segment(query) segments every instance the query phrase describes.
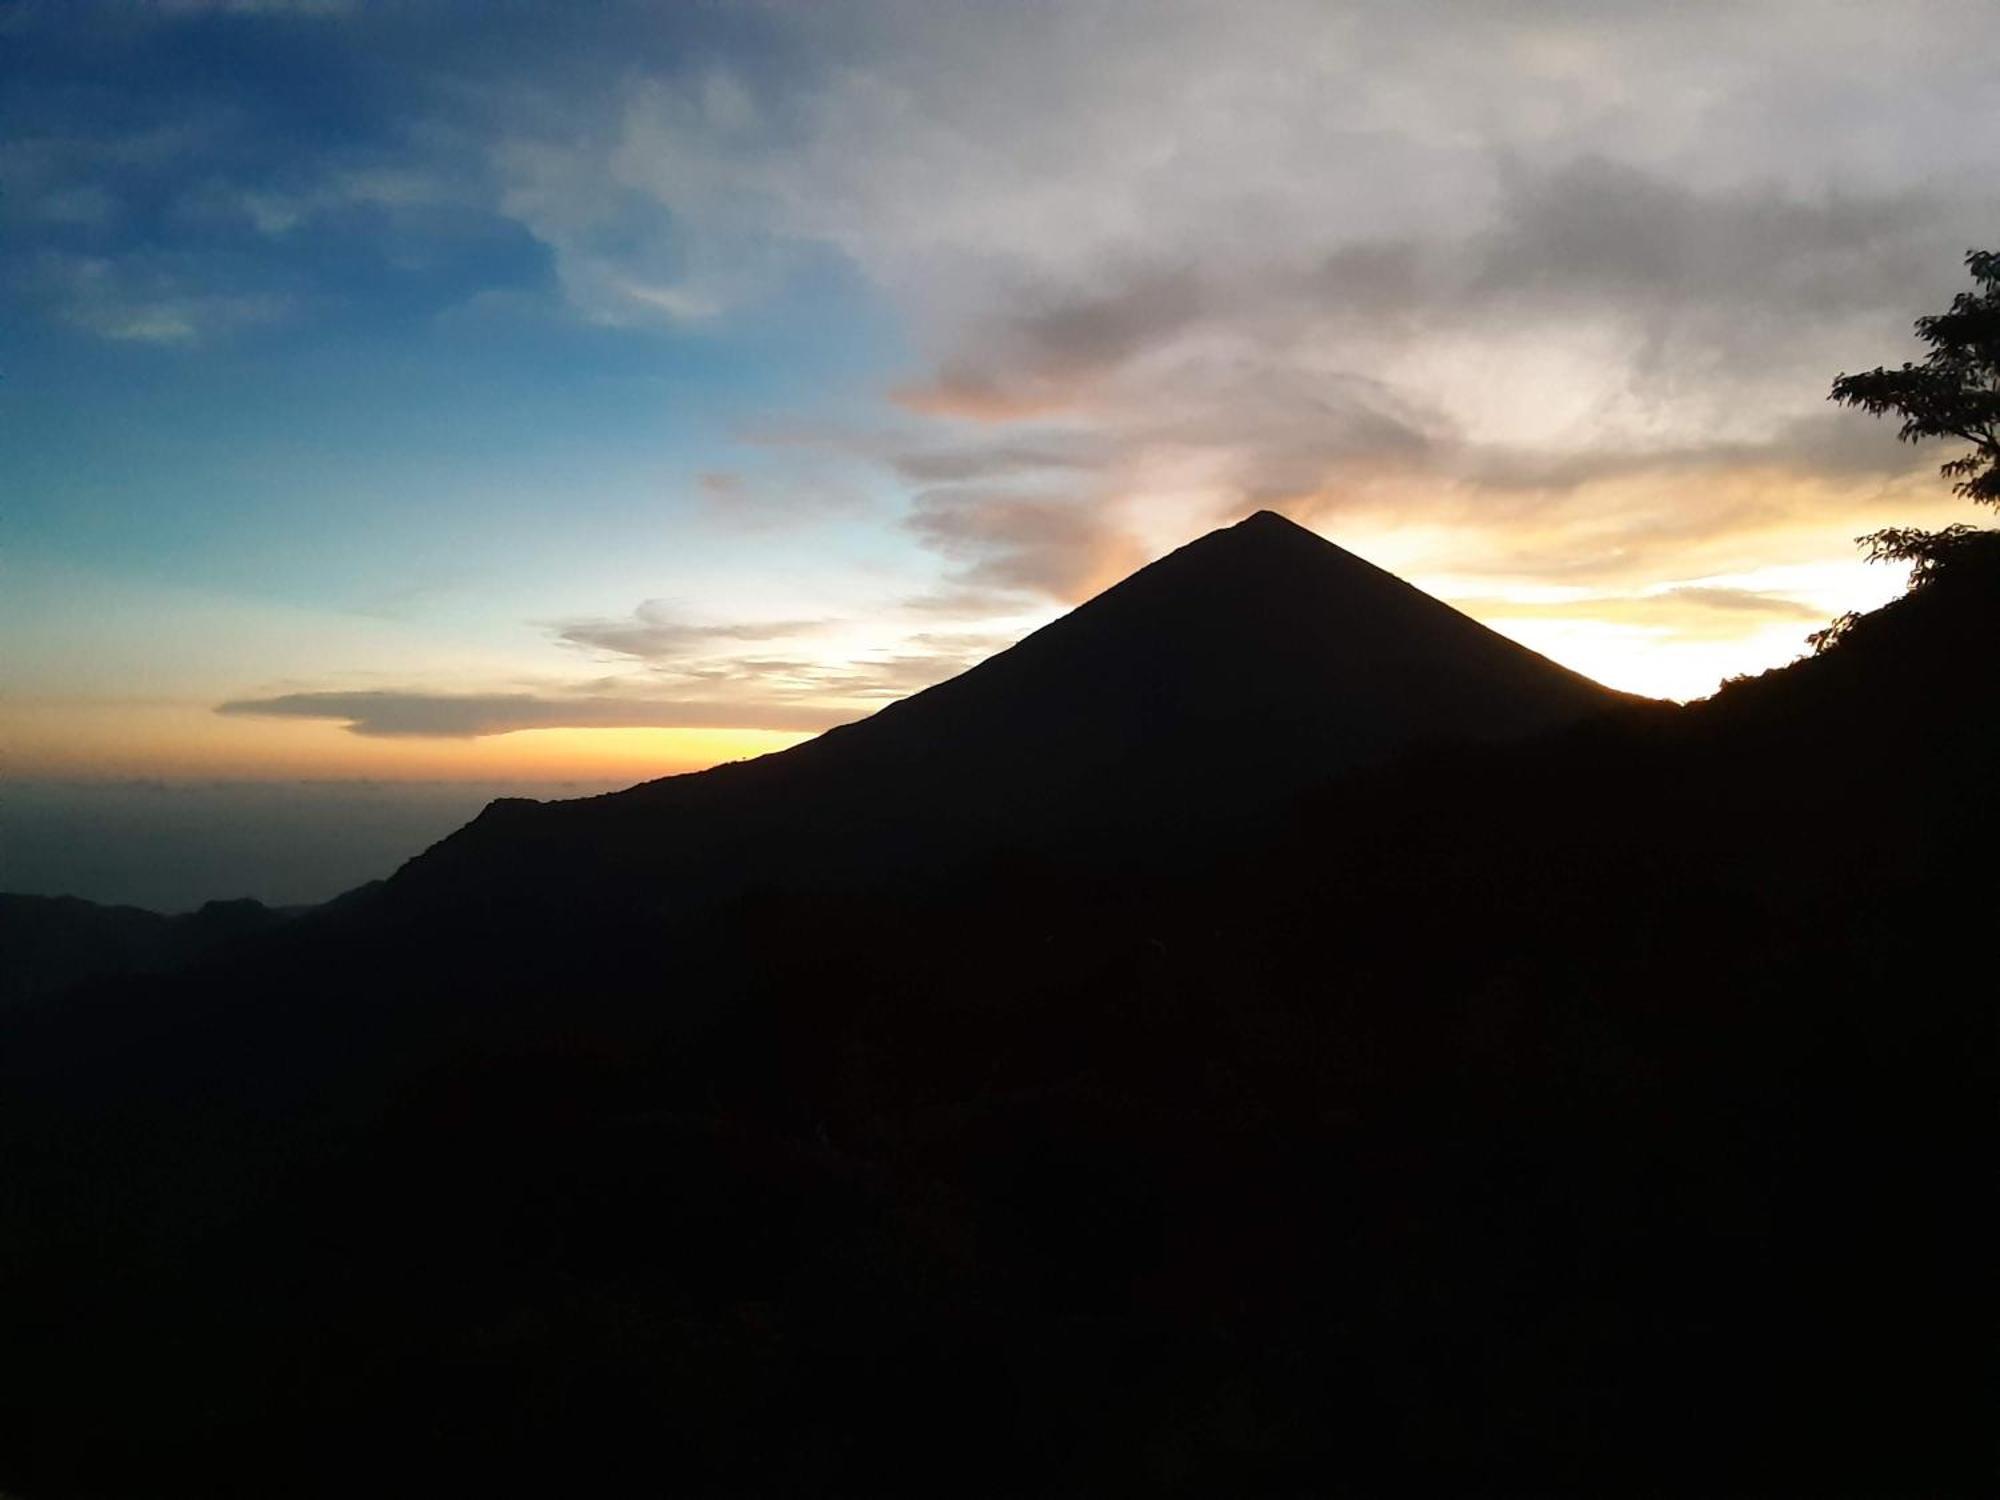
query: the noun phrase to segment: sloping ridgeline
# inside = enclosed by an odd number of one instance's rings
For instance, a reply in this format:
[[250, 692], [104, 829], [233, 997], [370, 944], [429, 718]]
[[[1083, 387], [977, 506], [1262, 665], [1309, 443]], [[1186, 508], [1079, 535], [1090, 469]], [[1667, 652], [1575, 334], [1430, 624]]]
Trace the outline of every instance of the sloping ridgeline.
[[1988, 1487], [1992, 1318], [1980, 1221], [1995, 1092], [1991, 996], [2000, 572], [1969, 564], [1856, 626], [1828, 653], [1681, 711], [1607, 695], [1323, 545], [1262, 518], [1195, 544], [966, 677], [785, 755], [579, 804], [499, 806], [387, 883], [162, 978], [106, 983], [9, 1019], [5, 1077], [0, 1483], [27, 1496], [435, 1493], [1972, 1493]]
[[1623, 698], [1535, 654], [1281, 517], [1263, 511], [1167, 556], [1017, 645], [960, 676], [786, 752], [593, 799], [558, 804], [505, 801], [401, 872], [392, 899], [406, 905], [646, 905], [700, 901], [772, 879], [833, 884], [960, 862], [980, 848], [1074, 847], [1087, 838], [1135, 848], [1215, 831], [1270, 811], [1285, 795], [1421, 742], [1508, 739], [1585, 718]]

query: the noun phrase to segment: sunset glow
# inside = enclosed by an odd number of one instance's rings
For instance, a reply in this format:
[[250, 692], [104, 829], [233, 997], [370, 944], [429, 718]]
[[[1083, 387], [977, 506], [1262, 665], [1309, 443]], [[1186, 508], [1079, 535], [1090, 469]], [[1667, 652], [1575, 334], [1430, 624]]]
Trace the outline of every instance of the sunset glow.
[[0, 1470], [0, 1500], [263, 1495], [284, 1500], [1108, 1495], [1974, 1495], [1993, 1479], [1979, 1181], [1994, 1090], [1989, 966], [2000, 804], [2000, 109], [1996, 0], [585, 0], [0, 0]]
[[1165, 552], [1259, 507], [1276, 509], [1553, 658], [1621, 689], [1683, 699], [1795, 657], [1833, 615], [1893, 596], [1901, 577], [1855, 556], [1858, 533], [1967, 518], [1893, 428], [1825, 403], [1835, 372], [1900, 354], [1912, 319], [1947, 298], [1995, 185], [1991, 134], [1920, 130], [1912, 120], [1982, 117], [1984, 13], [1938, 0], [1897, 19], [1772, 2], [1733, 12], [1726, 41], [1681, 21], [1559, 9], [1495, 18], [1460, 7], [1146, 6], [1091, 0], [1050, 13], [863, 3], [822, 8], [614, 6], [434, 15], [347, 4], [28, 5], [9, 20], [25, 69], [10, 92], [7, 286], [15, 308], [0, 437], [14, 481], [0, 560], [0, 749], [8, 775], [48, 778], [650, 778], [779, 748], [964, 670]]

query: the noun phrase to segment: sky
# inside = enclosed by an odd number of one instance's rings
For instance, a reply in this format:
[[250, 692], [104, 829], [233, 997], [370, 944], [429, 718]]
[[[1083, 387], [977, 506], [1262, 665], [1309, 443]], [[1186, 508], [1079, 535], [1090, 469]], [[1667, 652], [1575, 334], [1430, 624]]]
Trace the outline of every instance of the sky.
[[0, 298], [0, 770], [15, 781], [629, 781], [777, 748], [967, 667], [1170, 548], [1257, 508], [1275, 508], [1535, 648], [1614, 686], [1682, 699], [1793, 657], [1832, 614], [1889, 598], [1901, 579], [1859, 560], [1852, 538], [1877, 526], [1973, 519], [1934, 474], [1944, 456], [1824, 399], [1835, 374], [1918, 355], [1909, 324], [1964, 286], [1963, 252], [1996, 241], [2000, 122], [1990, 3], [1395, 3], [866, 0], [444, 5], [413, 0], [17, 0], [0, 11]]

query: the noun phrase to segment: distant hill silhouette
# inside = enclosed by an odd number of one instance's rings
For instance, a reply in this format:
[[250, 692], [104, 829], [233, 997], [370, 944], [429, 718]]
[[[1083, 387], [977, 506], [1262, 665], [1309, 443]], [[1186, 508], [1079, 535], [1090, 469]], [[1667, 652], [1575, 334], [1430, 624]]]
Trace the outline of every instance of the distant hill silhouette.
[[[1683, 709], [1617, 699], [1280, 523], [1259, 518], [1187, 548], [968, 676], [790, 753], [577, 804], [501, 804], [381, 886], [215, 950], [176, 974], [107, 980], [7, 1013], [0, 1057], [0, 1485], [23, 1496], [1120, 1494], [1974, 1495], [1991, 1491], [1995, 1326], [1983, 1219], [1996, 1096], [1992, 987], [2000, 573], [1968, 566], [1850, 627], [1830, 651]], [[1327, 699], [1301, 706], [1280, 690], [1290, 671]]]
[[209, 951], [280, 922], [286, 914], [249, 899], [208, 902], [196, 912], [170, 916], [129, 906], [108, 906], [70, 897], [47, 897], [0, 893], [0, 1007], [65, 989], [82, 981], [117, 975], [164, 972], [190, 962]]
[[504, 801], [401, 873], [393, 895], [439, 892], [452, 899], [564, 884], [575, 899], [619, 900], [669, 884], [716, 892], [774, 872], [843, 880], [999, 843], [1021, 848], [1073, 842], [1082, 834], [1179, 837], [1232, 822], [1332, 776], [1423, 743], [1517, 739], [1634, 701], [1553, 663], [1275, 513], [1264, 511], [1179, 549], [970, 671], [785, 752], [577, 802]]

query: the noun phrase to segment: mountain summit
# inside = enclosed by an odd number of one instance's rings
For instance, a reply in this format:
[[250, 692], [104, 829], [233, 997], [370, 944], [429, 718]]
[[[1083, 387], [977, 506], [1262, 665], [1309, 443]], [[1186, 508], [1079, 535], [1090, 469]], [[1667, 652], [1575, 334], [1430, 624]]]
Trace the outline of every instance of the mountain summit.
[[907, 864], [913, 858], [1113, 829], [1155, 835], [1211, 825], [1422, 742], [1516, 739], [1584, 718], [1623, 701], [1623, 696], [1559, 666], [1277, 514], [1263, 511], [1185, 545], [967, 672], [786, 752], [571, 803], [502, 802], [405, 871], [402, 885], [527, 880], [610, 881], [619, 889], [768, 876], [770, 872]]
[[821, 751], [898, 755], [928, 763], [980, 761], [999, 779], [1012, 779], [1023, 766], [1061, 765], [1063, 776], [1133, 770], [1136, 760], [1171, 760], [1193, 773], [1326, 776], [1426, 739], [1508, 739], [1586, 716], [1620, 696], [1511, 641], [1273, 511], [1260, 512], [1178, 549], [978, 667], [825, 738]]

